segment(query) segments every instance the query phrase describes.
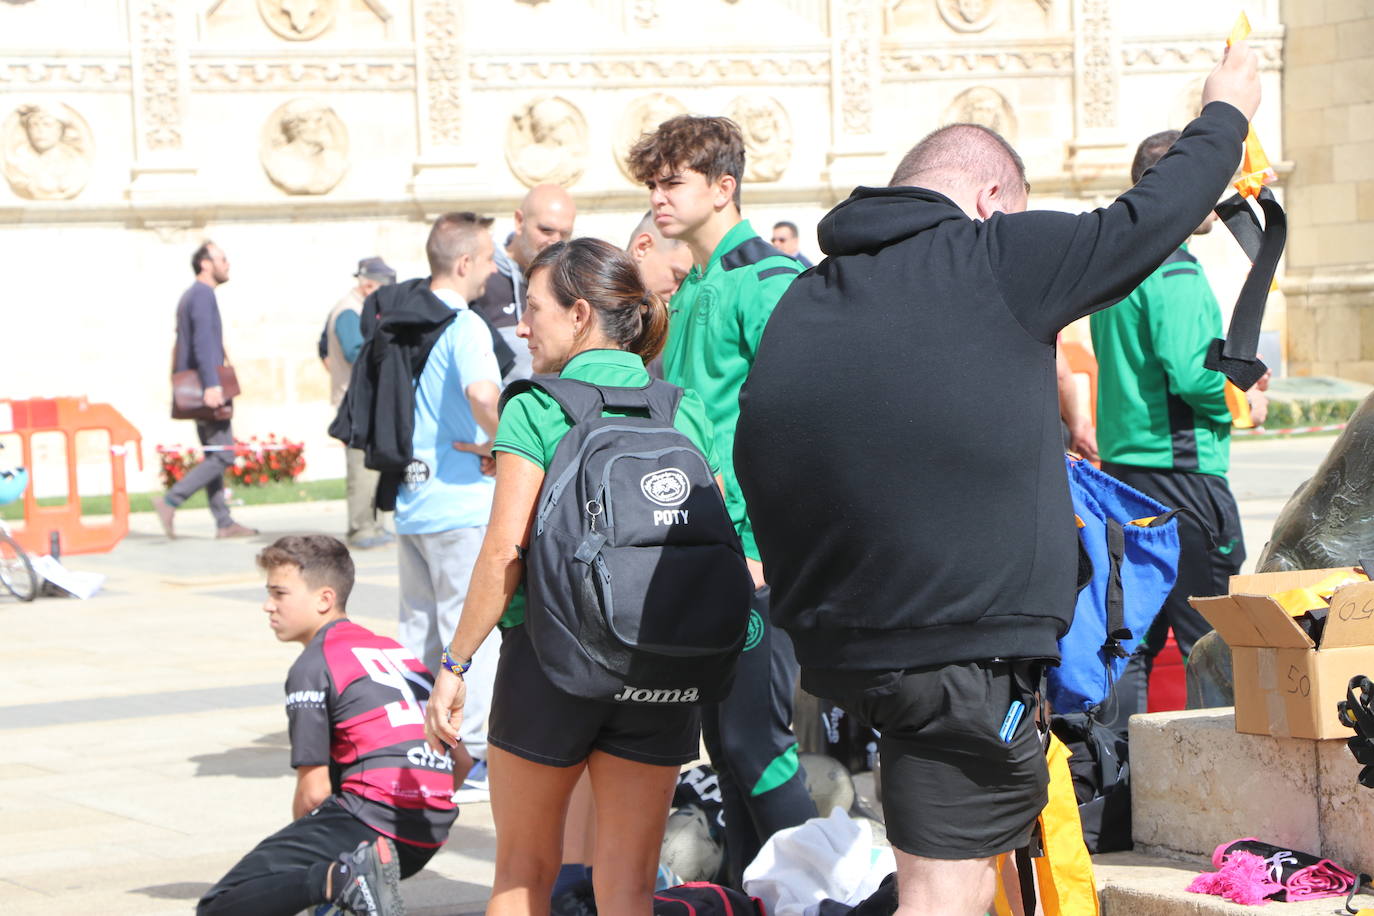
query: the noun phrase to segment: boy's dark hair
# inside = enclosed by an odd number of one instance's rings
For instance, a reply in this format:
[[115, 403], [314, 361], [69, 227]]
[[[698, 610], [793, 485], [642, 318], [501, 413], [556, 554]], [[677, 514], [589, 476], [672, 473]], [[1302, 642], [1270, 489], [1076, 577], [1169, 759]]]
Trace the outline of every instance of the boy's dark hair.
[[213, 260], [212, 256], [209, 249], [213, 244], [210, 240], [206, 240], [196, 249], [192, 256], [191, 263], [194, 275], [198, 275], [201, 271], [201, 263], [205, 260]]
[[1146, 138], [1139, 144], [1131, 166], [1131, 176], [1132, 184], [1138, 183], [1145, 171], [1154, 166], [1181, 136], [1181, 131], [1172, 129], [1156, 133]]
[[257, 566], [269, 572], [281, 566], [296, 565], [309, 588], [316, 589], [327, 586], [334, 590], [336, 610], [345, 611], [348, 598], [355, 581], [355, 567], [347, 547], [336, 538], [324, 535], [283, 536], [261, 551], [256, 558]]
[[703, 117], [680, 115], [661, 123], [655, 132], [642, 137], [631, 149], [627, 158], [628, 169], [637, 181], [646, 183], [667, 171], [689, 168], [704, 175], [710, 183], [725, 175], [733, 176], [736, 183], [733, 199], [736, 209], [740, 207], [742, 181], [745, 169], [745, 149], [740, 129], [734, 121], [724, 117]]

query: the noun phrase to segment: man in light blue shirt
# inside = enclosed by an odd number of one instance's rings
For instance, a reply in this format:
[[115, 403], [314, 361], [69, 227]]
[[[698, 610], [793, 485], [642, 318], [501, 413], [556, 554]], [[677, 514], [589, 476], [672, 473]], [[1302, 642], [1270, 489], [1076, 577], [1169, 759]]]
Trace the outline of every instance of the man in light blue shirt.
[[[449, 213], [436, 220], [425, 246], [431, 272], [428, 284], [416, 284], [412, 296], [427, 300], [418, 306], [433, 310], [440, 303], [456, 313], [430, 351], [416, 386], [412, 459], [396, 497], [395, 526], [399, 543], [400, 605], [398, 640], [437, 672], [442, 649], [457, 627], [472, 569], [490, 512], [494, 480], [482, 473], [480, 457], [455, 445], [489, 441], [497, 429], [500, 376], [488, 327], [467, 305], [481, 293], [494, 268], [490, 220], [471, 213]], [[468, 683], [469, 701], [462, 732], [469, 751], [484, 757], [486, 709], [495, 662], [496, 643], [474, 658]]]

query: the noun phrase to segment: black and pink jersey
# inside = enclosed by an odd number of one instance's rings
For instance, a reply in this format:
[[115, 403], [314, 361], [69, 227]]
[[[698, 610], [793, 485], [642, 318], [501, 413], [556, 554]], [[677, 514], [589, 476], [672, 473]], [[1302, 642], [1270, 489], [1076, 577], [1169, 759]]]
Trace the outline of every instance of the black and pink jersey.
[[454, 818], [452, 761], [448, 754], [435, 754], [425, 746], [423, 709], [432, 688], [432, 677], [419, 659], [392, 639], [376, 635], [347, 618], [329, 623], [316, 634], [290, 669], [285, 685], [292, 767], [329, 765], [333, 792], [346, 810], [380, 833], [409, 844], [432, 848], [443, 844]]

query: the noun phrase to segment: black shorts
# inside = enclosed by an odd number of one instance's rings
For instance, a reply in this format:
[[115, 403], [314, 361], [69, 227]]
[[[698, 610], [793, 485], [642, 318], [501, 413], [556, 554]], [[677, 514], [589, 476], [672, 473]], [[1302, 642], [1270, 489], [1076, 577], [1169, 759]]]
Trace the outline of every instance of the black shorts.
[[[957, 664], [896, 671], [845, 672], [802, 668], [802, 687], [811, 694], [833, 700], [880, 734], [881, 786], [887, 833], [893, 845], [904, 852], [929, 858], [952, 860], [986, 858], [1027, 846], [1037, 818], [1046, 803], [1049, 778], [1044, 751], [1034, 723], [1037, 666], [1033, 663], [990, 662]], [[1024, 703], [1024, 712], [1006, 742], [999, 735], [1014, 700]]]
[[700, 712], [696, 706], [659, 705], [623, 705], [572, 696], [553, 685], [543, 672], [524, 625], [504, 630], [494, 686], [488, 731], [488, 743], [530, 761], [562, 768], [580, 763], [595, 751], [650, 765], [679, 766], [698, 758], [700, 741]]

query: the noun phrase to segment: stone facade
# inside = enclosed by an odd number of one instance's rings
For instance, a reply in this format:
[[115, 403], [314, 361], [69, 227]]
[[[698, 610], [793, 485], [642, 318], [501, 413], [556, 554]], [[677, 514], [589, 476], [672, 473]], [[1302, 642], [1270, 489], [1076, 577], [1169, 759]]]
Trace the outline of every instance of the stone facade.
[[1294, 164], [1289, 186], [1290, 233], [1284, 289], [1288, 304], [1287, 352], [1291, 372], [1302, 375], [1330, 375], [1374, 384], [1374, 4], [1365, 0], [1285, 0], [1281, 8], [1288, 28], [1285, 56], [1284, 114], [1288, 153]]
[[[232, 280], [219, 291], [228, 348], [244, 388], [235, 422], [241, 437], [272, 432], [306, 439], [312, 475], [341, 476], [343, 455], [328, 437], [327, 376], [313, 353], [324, 315], [347, 287], [357, 258], [380, 254], [406, 276], [422, 273], [427, 221], [444, 210], [467, 207], [498, 216], [498, 238], [528, 184], [551, 179], [567, 183], [579, 206], [578, 231], [622, 243], [648, 200], [621, 170], [620, 154], [642, 129], [677, 111], [730, 114], [744, 122], [750, 145], [745, 213], [765, 235], [777, 218], [796, 221], [813, 258], [815, 221], [857, 183], [883, 184], [903, 152], [925, 132], [953, 118], [982, 121], [1005, 131], [1027, 160], [1036, 206], [1079, 210], [1108, 201], [1126, 186], [1129, 157], [1140, 137], [1190, 118], [1204, 77], [1218, 58], [1234, 9], [1169, 0], [698, 0], [0, 0], [0, 242], [7, 255], [8, 334], [22, 334], [27, 346], [8, 348], [0, 373], [0, 396], [82, 394], [117, 405], [153, 444], [189, 440], [192, 427], [166, 418], [173, 304], [190, 281], [189, 254], [204, 237], [216, 240], [231, 259]], [[1249, 3], [1268, 96], [1258, 124], [1274, 158], [1282, 159], [1280, 0]], [[1232, 241], [1215, 235], [1197, 244], [1224, 304], [1234, 298], [1245, 265]], [[155, 486], [152, 461], [133, 487]]]

